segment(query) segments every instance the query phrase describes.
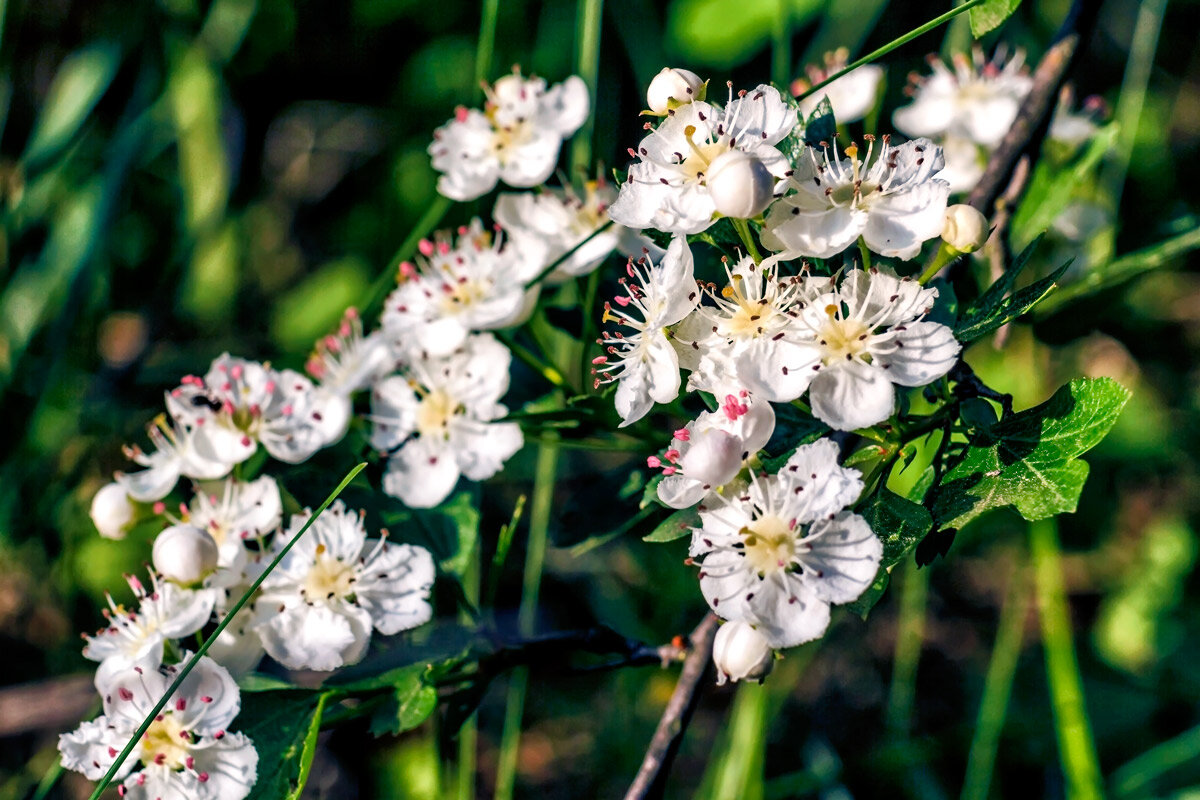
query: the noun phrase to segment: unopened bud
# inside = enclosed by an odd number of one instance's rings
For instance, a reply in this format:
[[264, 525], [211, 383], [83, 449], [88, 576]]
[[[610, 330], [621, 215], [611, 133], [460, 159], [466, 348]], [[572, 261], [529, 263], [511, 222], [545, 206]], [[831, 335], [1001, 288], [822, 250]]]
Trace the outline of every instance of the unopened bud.
[[698, 75], [688, 70], [676, 68], [664, 68], [652, 80], [647, 90], [647, 103], [650, 111], [661, 116], [667, 114], [670, 109], [697, 100], [703, 99], [705, 83]]
[[679, 465], [684, 475], [712, 487], [723, 485], [737, 475], [742, 465], [743, 444], [740, 438], [722, 430], [712, 429], [695, 435], [686, 453], [681, 457]]
[[952, 248], [960, 253], [970, 253], [980, 249], [988, 239], [990, 233], [987, 219], [980, 211], [969, 205], [957, 204], [947, 208], [942, 238]]
[[186, 523], [165, 528], [156, 538], [152, 550], [152, 562], [156, 571], [164, 577], [183, 585], [193, 585], [199, 583], [205, 576], [216, 568], [218, 561], [218, 548], [212, 537], [201, 528]]
[[705, 176], [705, 181], [716, 210], [724, 216], [741, 219], [754, 217], [763, 212], [771, 202], [773, 198], [775, 180], [761, 160], [743, 151], [734, 149], [723, 153], [711, 162]]
[[716, 633], [713, 650], [713, 659], [718, 672], [718, 686], [728, 681], [751, 680], [762, 681], [773, 668], [774, 653], [764, 636], [749, 624], [742, 621], [733, 621], [722, 624]]
[[100, 489], [94, 497], [90, 507], [90, 516], [96, 528], [103, 537], [116, 540], [123, 539], [135, 515], [135, 509], [125, 489], [121, 484], [113, 482]]

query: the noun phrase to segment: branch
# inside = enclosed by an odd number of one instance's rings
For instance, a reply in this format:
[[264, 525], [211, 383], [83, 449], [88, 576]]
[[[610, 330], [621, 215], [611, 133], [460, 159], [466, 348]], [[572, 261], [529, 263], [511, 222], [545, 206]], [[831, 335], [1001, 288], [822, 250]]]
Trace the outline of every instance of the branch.
[[699, 697], [698, 688], [710, 668], [713, 643], [719, 619], [710, 611], [692, 633], [690, 638], [692, 649], [685, 661], [679, 680], [653, 736], [640, 768], [625, 796], [625, 800], [639, 800], [661, 796], [665, 787], [665, 781]]

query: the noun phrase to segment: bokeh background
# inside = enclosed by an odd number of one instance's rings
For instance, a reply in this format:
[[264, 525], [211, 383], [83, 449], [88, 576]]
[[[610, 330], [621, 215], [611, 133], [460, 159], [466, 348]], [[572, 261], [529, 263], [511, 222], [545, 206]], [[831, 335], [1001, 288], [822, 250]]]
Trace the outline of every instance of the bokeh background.
[[[53, 761], [55, 737], [89, 709], [90, 664], [81, 658], [78, 631], [97, 628], [103, 596], [149, 556], [148, 538], [102, 541], [87, 519], [90, 496], [126, 463], [120, 451], [161, 408], [161, 392], [225, 351], [296, 368], [349, 304], [363, 304], [400, 243], [435, 195], [425, 146], [456, 105], [480, 100], [473, 76], [480, 7], [464, 0], [0, 0], [0, 697], [0, 799], [27, 797]], [[1196, 579], [1200, 405], [1200, 261], [1174, 256], [1139, 278], [1078, 302], [1056, 304], [973, 348], [967, 359], [989, 383], [1027, 408], [1073, 375], [1113, 376], [1135, 392], [1115, 430], [1088, 458], [1092, 473], [1078, 512], [1060, 520], [1064, 577], [1088, 716], [1109, 790], [1118, 797], [1200, 797], [1200, 587]], [[901, 564], [886, 597], [866, 621], [841, 611], [825, 641], [792, 652], [763, 689], [707, 691], [674, 773], [670, 797], [987, 797], [965, 778], [988, 669], [1015, 672], [1010, 697], [990, 695], [984, 713], [1007, 713], [995, 749], [993, 797], [1062, 796], [1064, 790], [1024, 521], [1002, 511], [960, 532], [948, 556], [923, 569]], [[1071, 77], [1078, 96], [1100, 95], [1120, 126], [1116, 145], [1077, 185], [1073, 216], [1051, 233], [1044, 263], [1076, 256], [1075, 277], [1195, 227], [1200, 200], [1200, 65], [1194, 0], [1105, 0]], [[624, 166], [625, 148], [639, 139], [644, 86], [663, 65], [686, 66], [721, 84], [752, 86], [771, 75], [771, 39], [782, 6], [790, 19], [793, 72], [836, 46], [866, 53], [946, 9], [919, 2], [788, 0], [606, 0], [593, 151], [605, 169]], [[639, 456], [570, 452], [563, 460], [539, 624], [545, 631], [603, 624], [652, 643], [689, 631], [705, 610], [681, 544], [643, 544], [640, 528], [590, 547], [636, 512], [638, 491], [620, 492]], [[519, 754], [517, 796], [559, 798], [619, 796], [636, 769], [676, 675], [652, 667], [582, 675], [534, 671]], [[327, 734], [306, 797], [448, 797], [456, 779], [432, 723], [398, 739], [373, 739], [357, 722]], [[557, 81], [573, 69], [575, 3], [506, 1], [500, 4], [494, 78], [514, 64]], [[971, 39], [963, 17], [890, 55], [884, 123], [927, 53], [965, 50]], [[1067, 2], [1028, 2], [983, 45], [1021, 47], [1036, 62], [1066, 13]], [[481, 492], [485, 561], [517, 495], [529, 492], [531, 448]], [[478, 791], [490, 797], [505, 704], [501, 680], [480, 707]], [[515, 566], [501, 580], [495, 615], [510, 625], [521, 591]], [[328, 470], [301, 502], [315, 503], [351, 464], [321, 463]], [[511, 406], [537, 394], [533, 376], [517, 372]], [[67, 777], [50, 796], [86, 797], [86, 784]], [[450, 212], [454, 225], [488, 208], [467, 203]]]

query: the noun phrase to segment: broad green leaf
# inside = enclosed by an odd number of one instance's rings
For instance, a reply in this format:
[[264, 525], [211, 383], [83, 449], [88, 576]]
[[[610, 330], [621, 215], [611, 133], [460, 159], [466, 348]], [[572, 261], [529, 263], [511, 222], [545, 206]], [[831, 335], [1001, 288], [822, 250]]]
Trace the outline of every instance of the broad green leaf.
[[1003, 24], [1016, 10], [1021, 0], [989, 0], [973, 8], [968, 12], [969, 16], [972, 35], [978, 39]]
[[933, 522], [930, 512], [923, 506], [883, 488], [860, 513], [867, 521], [875, 535], [883, 542], [883, 552], [878, 573], [872, 585], [855, 601], [848, 606], [853, 612], [865, 617], [882, 596], [888, 584], [890, 569], [904, 558], [931, 530]]
[[444, 572], [460, 577], [464, 574], [470, 562], [472, 553], [478, 543], [480, 515], [473, 503], [471, 493], [460, 492], [447, 502], [433, 510], [413, 512], [413, 517], [425, 532], [425, 542]]
[[660, 543], [673, 541], [690, 535], [692, 527], [699, 524], [699, 512], [694, 508], [677, 510], [664, 520], [650, 533], [643, 537], [643, 541]]
[[392, 672], [389, 678], [394, 688], [381, 708], [372, 715], [369, 728], [374, 736], [393, 735], [415, 728], [431, 715], [437, 706], [437, 690], [426, 681], [434, 669], [431, 665], [420, 663]]
[[100, 42], [79, 51], [66, 58], [56, 73], [32, 132], [24, 157], [26, 164], [35, 164], [54, 155], [74, 136], [113, 80], [120, 62], [120, 51], [116, 44]]
[[[306, 776], [305, 759], [310, 738], [315, 745], [314, 730], [319, 727], [324, 695], [316, 691], [294, 689], [246, 693], [242, 699], [242, 709], [235, 723], [235, 729], [247, 735], [253, 742], [259, 756], [257, 780], [249, 795], [249, 800], [273, 800], [293, 796]], [[307, 757], [311, 765], [311, 751]]]
[[934, 515], [940, 529], [958, 529], [986, 511], [1011, 505], [1027, 520], [1044, 519], [1059, 513], [1074, 511], [1088, 472], [1088, 465], [1077, 458], [1100, 442], [1115, 422], [1130, 393], [1110, 378], [1076, 380], [1059, 389], [1048, 401], [999, 422], [986, 437], [975, 437], [963, 460], [945, 474], [933, 503]]

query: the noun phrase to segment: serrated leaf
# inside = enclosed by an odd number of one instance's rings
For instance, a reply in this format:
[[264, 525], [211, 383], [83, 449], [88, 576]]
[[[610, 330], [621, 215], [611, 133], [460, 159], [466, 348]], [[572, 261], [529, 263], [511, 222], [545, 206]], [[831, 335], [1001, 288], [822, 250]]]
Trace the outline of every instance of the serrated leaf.
[[691, 534], [691, 528], [699, 524], [699, 512], [694, 508], [677, 510], [664, 520], [650, 533], [643, 537], [643, 541], [659, 543], [673, 541]]
[[972, 36], [979, 39], [1005, 22], [1017, 10], [1021, 0], [989, 0], [973, 8], [968, 11]]
[[962, 461], [945, 473], [932, 508], [940, 529], [958, 529], [986, 511], [1011, 505], [1027, 520], [1044, 519], [1059, 513], [1074, 511], [1088, 472], [1088, 465], [1077, 458], [1100, 442], [1113, 425], [1131, 393], [1110, 378], [1076, 380], [1061, 388], [1045, 403], [1013, 415], [994, 426], [987, 437], [976, 437]]
[[306, 775], [305, 756], [308, 750], [308, 764], [311, 764], [310, 740], [315, 745], [315, 730], [319, 728], [324, 695], [317, 691], [294, 689], [248, 693], [242, 697], [242, 708], [236, 723], [236, 729], [251, 738], [258, 753], [258, 776], [247, 800], [275, 800], [290, 797], [301, 788]]
[[804, 139], [808, 146], [820, 148], [822, 142], [828, 143], [833, 142], [837, 132], [837, 123], [828, 96], [822, 96], [817, 106], [805, 123]]
[[890, 569], [904, 558], [931, 530], [933, 522], [930, 512], [923, 506], [886, 489], [882, 488], [861, 512], [875, 534], [883, 543], [883, 552], [878, 573], [872, 585], [856, 600], [848, 606], [853, 612], [865, 617], [882, 596], [888, 584]]
[[1012, 267], [982, 296], [965, 312], [954, 330], [955, 339], [964, 344], [970, 343], [1015, 320], [1032, 309], [1058, 287], [1058, 281], [1070, 265], [1069, 261], [1049, 275], [1007, 296], [998, 295], [998, 289], [1007, 292], [1039, 241], [1040, 235], [1018, 258]]
[[370, 722], [370, 731], [374, 736], [395, 735], [417, 727], [431, 715], [437, 706], [437, 691], [427, 681], [432, 669], [430, 665], [420, 663], [391, 673], [391, 682], [394, 688], [381, 708], [372, 715]]

